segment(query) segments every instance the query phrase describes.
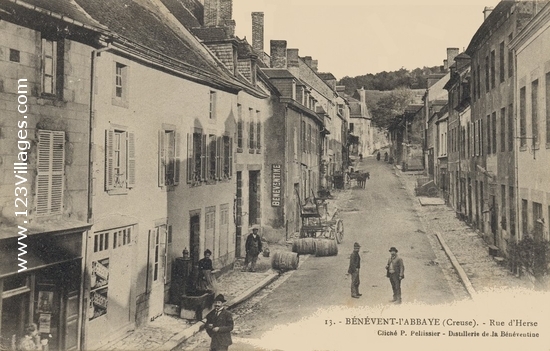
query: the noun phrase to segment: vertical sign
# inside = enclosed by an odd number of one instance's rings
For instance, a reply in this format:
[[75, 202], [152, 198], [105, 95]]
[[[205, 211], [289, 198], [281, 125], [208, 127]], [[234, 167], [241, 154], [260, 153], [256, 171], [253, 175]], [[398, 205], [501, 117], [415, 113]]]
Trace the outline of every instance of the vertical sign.
[[281, 204], [281, 192], [282, 188], [281, 171], [281, 165], [279, 164], [272, 164], [272, 192], [271, 203], [272, 207], [279, 207]]

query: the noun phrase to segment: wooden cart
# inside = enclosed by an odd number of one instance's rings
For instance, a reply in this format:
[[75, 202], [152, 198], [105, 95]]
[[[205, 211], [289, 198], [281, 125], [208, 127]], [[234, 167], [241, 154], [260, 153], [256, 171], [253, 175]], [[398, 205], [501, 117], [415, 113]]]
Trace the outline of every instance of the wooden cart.
[[322, 238], [335, 239], [339, 245], [343, 240], [344, 234], [344, 223], [342, 219], [338, 218], [338, 213], [337, 209], [333, 211], [329, 211], [329, 207], [326, 200], [317, 198], [313, 195], [307, 199], [305, 204], [300, 204], [300, 208], [302, 224], [300, 232], [300, 238]]

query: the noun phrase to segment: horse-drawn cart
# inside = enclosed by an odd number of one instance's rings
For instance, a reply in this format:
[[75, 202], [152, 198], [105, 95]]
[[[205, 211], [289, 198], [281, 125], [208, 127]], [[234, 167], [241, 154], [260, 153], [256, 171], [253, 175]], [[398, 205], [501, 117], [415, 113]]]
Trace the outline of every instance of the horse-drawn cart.
[[300, 232], [300, 238], [322, 238], [335, 239], [338, 244], [343, 241], [344, 231], [344, 224], [342, 219], [338, 218], [338, 210], [329, 208], [329, 205], [325, 199], [318, 199], [313, 196], [312, 195], [301, 208], [301, 214], [302, 224]]

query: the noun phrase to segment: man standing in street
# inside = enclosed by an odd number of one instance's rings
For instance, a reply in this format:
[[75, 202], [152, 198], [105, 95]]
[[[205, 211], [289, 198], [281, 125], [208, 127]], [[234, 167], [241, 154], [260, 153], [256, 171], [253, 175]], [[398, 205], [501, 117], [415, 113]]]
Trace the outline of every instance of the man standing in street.
[[394, 302], [400, 304], [402, 300], [401, 297], [401, 280], [404, 279], [404, 264], [402, 259], [397, 256], [398, 251], [395, 247], [391, 247], [389, 251], [391, 255], [386, 266], [387, 276], [390, 280], [393, 292], [393, 299], [389, 302]]
[[350, 263], [349, 265], [348, 274], [351, 274], [351, 298], [358, 298], [363, 295], [359, 293], [360, 278], [359, 280], [360, 263], [361, 257], [360, 259], [359, 252], [360, 246], [357, 242], [354, 243], [354, 247], [353, 251], [350, 256]]
[[250, 264], [250, 271], [255, 273], [255, 266], [259, 255], [262, 250], [262, 244], [260, 236], [258, 234], [259, 228], [256, 224], [252, 228], [252, 233], [248, 235], [245, 246], [246, 254], [244, 265], [242, 272], [247, 271], [249, 262]]
[[225, 309], [224, 304], [226, 301], [223, 295], [219, 294], [214, 298], [214, 309], [206, 317], [206, 332], [211, 338], [210, 351], [223, 351], [228, 350], [228, 348], [232, 343], [231, 335], [234, 325], [232, 314]]

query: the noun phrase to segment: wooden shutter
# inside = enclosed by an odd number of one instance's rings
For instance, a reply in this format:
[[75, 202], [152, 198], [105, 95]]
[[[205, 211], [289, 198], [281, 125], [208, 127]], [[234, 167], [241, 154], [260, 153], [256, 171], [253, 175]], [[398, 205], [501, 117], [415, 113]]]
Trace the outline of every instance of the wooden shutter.
[[261, 123], [259, 120], [257, 123], [257, 130], [256, 143], [256, 147], [259, 151], [261, 148]]
[[187, 183], [191, 183], [193, 179], [193, 172], [194, 166], [193, 168], [194, 163], [193, 156], [193, 133], [187, 133]]
[[38, 149], [37, 172], [37, 203], [36, 208], [37, 214], [45, 214], [48, 212], [49, 204], [49, 193], [50, 187], [49, 185], [51, 173], [50, 164], [50, 154], [52, 138], [51, 132], [43, 131], [39, 131]]
[[223, 149], [224, 145], [223, 141], [223, 137], [217, 137], [216, 152], [216, 177], [217, 181], [222, 179], [223, 169]]
[[126, 132], [127, 140], [128, 150], [127, 148], [128, 155], [127, 162], [128, 162], [127, 166], [128, 180], [127, 185], [128, 183], [128, 188], [133, 188], [135, 185], [136, 162], [135, 155], [135, 132]]
[[207, 139], [207, 135], [202, 133], [201, 138], [202, 136], [201, 143], [201, 180], [204, 181], [207, 179], [207, 170], [208, 158]]
[[165, 142], [165, 130], [159, 130], [158, 133], [158, 186], [163, 187], [165, 184], [166, 157]]
[[166, 284], [170, 283], [171, 279], [172, 267], [172, 244], [173, 240], [172, 233], [172, 225], [168, 225], [167, 228], [166, 237], [165, 262], [164, 267], [165, 271], [164, 278], [164, 283]]
[[232, 176], [233, 168], [233, 138], [229, 138], [229, 178], [233, 177]]
[[52, 145], [52, 159], [50, 191], [50, 213], [58, 213], [62, 212], [63, 202], [63, 189], [64, 167], [64, 155], [65, 133], [61, 131], [52, 132], [53, 136]]
[[105, 154], [106, 159], [105, 162], [105, 190], [109, 190], [113, 189], [113, 179], [114, 181], [113, 173], [114, 159], [113, 161], [114, 153], [113, 149], [114, 135], [114, 130], [106, 130]]
[[153, 280], [154, 276], [153, 275], [155, 255], [155, 247], [156, 229], [150, 229], [148, 233], [148, 263], [146, 285], [146, 292], [149, 293], [152, 291]]
[[174, 145], [175, 151], [174, 149], [175, 160], [174, 158], [175, 163], [174, 168], [174, 176], [173, 183], [174, 185], [178, 185], [180, 181], [180, 177], [181, 169], [180, 171], [181, 163], [181, 133], [176, 131], [174, 131], [174, 139], [175, 137]]

